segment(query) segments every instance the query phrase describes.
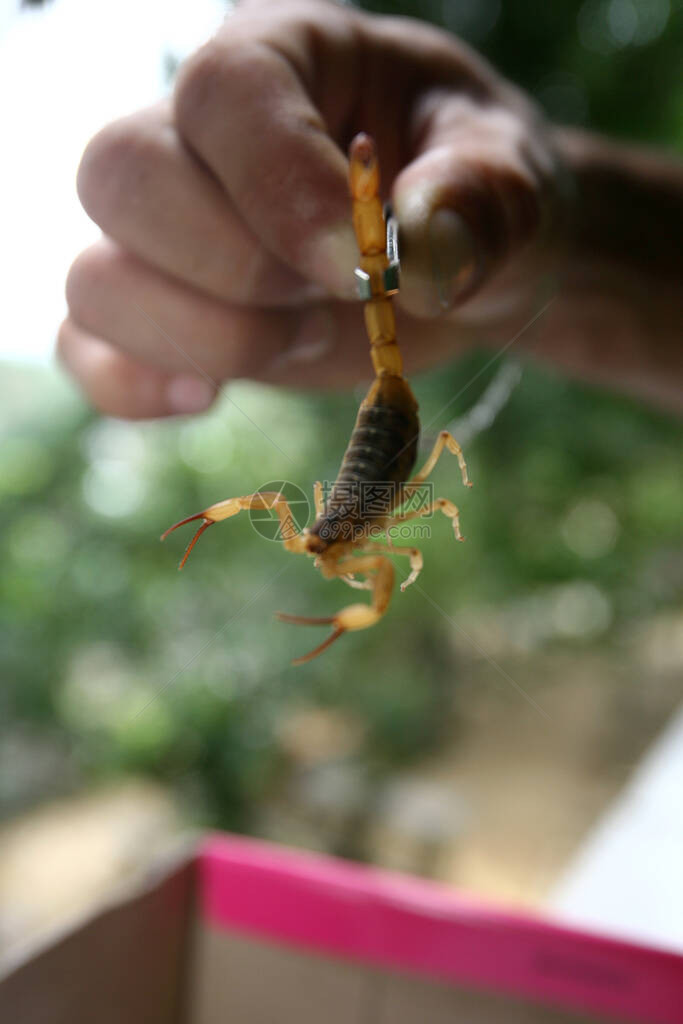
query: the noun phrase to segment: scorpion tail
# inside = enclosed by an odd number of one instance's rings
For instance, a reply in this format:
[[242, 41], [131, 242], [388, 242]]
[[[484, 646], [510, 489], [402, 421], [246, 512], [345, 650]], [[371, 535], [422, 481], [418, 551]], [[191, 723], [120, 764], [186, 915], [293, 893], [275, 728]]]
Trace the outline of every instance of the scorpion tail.
[[388, 374], [402, 377], [403, 370], [402, 361], [396, 338], [396, 327], [391, 298], [399, 289], [399, 264], [397, 244], [397, 227], [393, 216], [386, 219], [380, 196], [380, 181], [377, 151], [374, 139], [362, 132], [352, 140], [349, 150], [349, 182], [352, 200], [352, 215], [360, 256], [360, 263], [356, 270], [359, 297], [365, 301], [365, 319], [371, 347], [371, 355], [376, 375]]

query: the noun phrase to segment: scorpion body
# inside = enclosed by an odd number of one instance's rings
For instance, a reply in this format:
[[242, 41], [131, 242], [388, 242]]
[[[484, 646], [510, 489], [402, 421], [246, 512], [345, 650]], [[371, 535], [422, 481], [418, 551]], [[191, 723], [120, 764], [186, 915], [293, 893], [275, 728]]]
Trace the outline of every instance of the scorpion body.
[[320, 538], [322, 545], [320, 551], [336, 540], [348, 535], [355, 540], [362, 538], [369, 527], [380, 524], [393, 510], [401, 493], [399, 488], [391, 486], [378, 488], [371, 508], [363, 501], [364, 487], [380, 482], [391, 485], [400, 485], [407, 481], [416, 461], [419, 431], [417, 404], [407, 383], [403, 378], [388, 374], [377, 378], [360, 408], [355, 426], [334, 485], [322, 515], [316, 519], [309, 532], [311, 536]]
[[[423, 563], [421, 552], [415, 548], [397, 548], [390, 542], [390, 528], [438, 509], [451, 519], [456, 539], [461, 540], [458, 509], [449, 499], [439, 498], [417, 511], [396, 513], [412, 493], [425, 481], [445, 447], [457, 457], [464, 485], [471, 486], [461, 448], [449, 433], [443, 430], [423, 468], [411, 477], [417, 454], [420, 427], [417, 401], [405, 376], [397, 340], [392, 297], [398, 289], [398, 262], [387, 254], [388, 229], [379, 195], [379, 169], [374, 141], [362, 133], [351, 142], [349, 154], [349, 177], [354, 227], [360, 251], [360, 264], [356, 271], [361, 297], [365, 299], [365, 320], [376, 377], [362, 403], [337, 478], [326, 501], [319, 481], [314, 488], [316, 519], [312, 526], [297, 533], [288, 504], [281, 493], [265, 491], [222, 501], [171, 526], [161, 538], [189, 521], [203, 520], [180, 562], [181, 569], [199, 536], [212, 524], [247, 509], [272, 509], [278, 517], [284, 545], [289, 551], [310, 555], [325, 578], [339, 578], [352, 587], [371, 591], [371, 602], [349, 605], [333, 616], [311, 618], [279, 613], [279, 620], [302, 625], [332, 624], [332, 632], [321, 645], [292, 663], [298, 665], [317, 656], [345, 632], [370, 627], [380, 619], [389, 605], [395, 573], [387, 554], [408, 556], [411, 571], [401, 585], [402, 591], [417, 578]], [[387, 546], [377, 542], [376, 538], [386, 532]]]

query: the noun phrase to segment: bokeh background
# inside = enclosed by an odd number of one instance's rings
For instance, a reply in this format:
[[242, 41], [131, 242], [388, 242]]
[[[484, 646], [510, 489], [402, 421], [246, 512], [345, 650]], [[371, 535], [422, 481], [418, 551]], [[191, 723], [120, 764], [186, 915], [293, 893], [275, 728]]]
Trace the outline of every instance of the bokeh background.
[[[444, 458], [434, 475], [435, 489], [459, 502], [467, 544], [455, 545], [448, 522], [434, 519], [419, 587], [395, 596], [390, 613], [376, 629], [344, 638], [325, 657], [299, 669], [288, 661], [321, 639], [318, 633], [275, 623], [276, 609], [323, 614], [347, 603], [349, 591], [257, 534], [245, 515], [209, 533], [180, 576], [175, 570], [184, 537], [157, 542], [167, 524], [214, 501], [285, 477], [309, 493], [314, 478], [334, 478], [362, 394], [302, 395], [236, 382], [210, 414], [190, 420], [131, 424], [95, 416], [47, 359], [60, 310], [49, 303], [87, 232], [63, 213], [73, 201], [73, 173], [89, 131], [125, 108], [106, 98], [125, 90], [130, 109], [163, 87], [187, 47], [162, 33], [158, 18], [156, 46], [135, 56], [140, 68], [148, 58], [154, 81], [135, 88], [115, 75], [126, 59], [99, 35], [78, 41], [91, 63], [100, 46], [106, 74], [88, 100], [88, 117], [54, 158], [69, 171], [47, 211], [42, 187], [50, 191], [50, 155], [35, 148], [43, 130], [37, 103], [52, 83], [22, 61], [17, 87], [3, 98], [16, 131], [1, 202], [18, 228], [1, 277], [10, 315], [0, 368], [0, 754], [0, 934], [10, 941], [43, 925], [48, 903], [71, 910], [111, 879], [133, 871], [157, 845], [186, 828], [219, 827], [434, 876], [497, 897], [535, 904], [547, 897], [573, 853], [678, 703], [683, 662], [683, 485], [680, 424], [655, 409], [519, 361], [513, 345], [502, 358], [473, 354], [413, 381], [430, 434], [449, 424], [464, 445], [475, 487], [465, 494], [452, 461]], [[367, 4], [368, 9], [422, 16], [459, 33], [539, 101], [553, 119], [674, 148], [683, 141], [683, 10], [674, 0], [587, 0], [583, 3], [491, 0]], [[56, 0], [5, 14], [3, 46], [21, 54], [40, 44], [47, 23], [72, 49], [79, 4]], [[121, 41], [136, 33], [133, 7], [106, 5], [102, 17], [121, 24]], [[43, 235], [55, 261], [41, 259]]]

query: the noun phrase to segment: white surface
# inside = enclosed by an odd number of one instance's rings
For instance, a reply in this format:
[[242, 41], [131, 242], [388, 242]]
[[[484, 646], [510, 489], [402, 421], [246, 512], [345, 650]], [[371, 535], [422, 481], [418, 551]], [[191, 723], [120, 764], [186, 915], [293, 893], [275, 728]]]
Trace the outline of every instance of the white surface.
[[625, 791], [592, 834], [556, 891], [550, 905], [567, 922], [611, 932], [623, 937], [683, 952], [683, 711], [682, 707], [640, 765]]
[[79, 206], [75, 190], [75, 174], [83, 148], [91, 136], [108, 121], [155, 101], [167, 91], [166, 57], [183, 58], [209, 36], [229, 7], [218, 0], [105, 0], [53, 0], [42, 8], [19, 8], [19, 0], [0, 0], [0, 122], [2, 126], [2, 156], [0, 163], [0, 280], [3, 299], [0, 359], [49, 360], [55, 334], [64, 312], [64, 279], [72, 258], [100, 234]]

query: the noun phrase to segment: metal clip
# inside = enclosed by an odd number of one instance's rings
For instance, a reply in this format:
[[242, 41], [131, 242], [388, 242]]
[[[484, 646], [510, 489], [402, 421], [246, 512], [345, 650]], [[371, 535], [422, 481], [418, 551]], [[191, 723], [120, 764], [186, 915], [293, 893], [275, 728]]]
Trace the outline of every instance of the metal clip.
[[354, 271], [354, 275], [356, 279], [356, 284], [358, 297], [363, 301], [369, 301], [372, 297], [372, 288], [369, 274], [357, 266]]
[[[398, 244], [398, 223], [395, 217], [390, 203], [386, 203], [384, 207], [384, 214], [386, 226], [386, 250], [389, 263], [388, 267], [383, 271], [382, 280], [383, 289], [381, 294], [385, 296], [396, 294], [400, 286], [400, 262]], [[362, 268], [358, 267], [354, 270], [357, 286], [357, 292], [360, 299], [364, 301], [368, 301], [373, 298], [370, 276]]]
[[398, 240], [398, 222], [393, 213], [393, 208], [388, 201], [384, 207], [384, 213], [387, 235], [386, 248], [390, 266], [395, 265], [398, 270], [400, 262]]

